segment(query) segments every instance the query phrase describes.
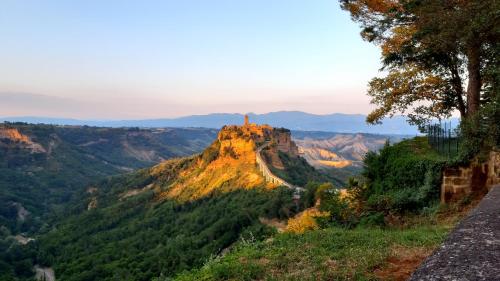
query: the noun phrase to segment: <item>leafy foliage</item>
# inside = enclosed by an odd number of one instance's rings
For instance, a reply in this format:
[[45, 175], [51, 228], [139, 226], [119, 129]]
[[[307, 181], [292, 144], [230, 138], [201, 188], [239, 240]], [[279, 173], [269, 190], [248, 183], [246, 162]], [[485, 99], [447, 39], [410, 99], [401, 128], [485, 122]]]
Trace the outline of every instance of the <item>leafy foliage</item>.
[[491, 150], [500, 148], [500, 91], [488, 105], [483, 108], [473, 117], [463, 121], [461, 123], [459, 132], [462, 134], [462, 141], [457, 161], [460, 162], [467, 162], [477, 155], [483, 157], [485, 153]]
[[329, 212], [329, 217], [327, 217], [327, 220], [322, 220], [323, 223], [333, 223], [339, 225], [345, 225], [353, 223], [355, 220], [353, 211], [349, 205], [349, 202], [341, 197], [340, 191], [332, 185], [328, 183], [319, 185], [316, 191], [316, 198], [319, 203], [319, 210], [325, 212]]
[[36, 255], [36, 250], [33, 243], [26, 245], [21, 245], [15, 241], [8, 229], [3, 226], [0, 226], [0, 280], [11, 281], [17, 281], [32, 280], [33, 271], [32, 273], [33, 262]]
[[357, 0], [340, 0], [342, 7], [350, 12], [353, 20], [360, 23], [362, 27], [362, 38], [381, 46], [383, 67], [388, 73], [387, 77], [373, 79], [370, 83], [369, 93], [373, 103], [379, 106], [366, 119], [372, 123], [377, 123], [385, 116], [397, 113], [407, 113], [411, 122], [421, 125], [427, 122], [429, 118], [438, 118], [449, 117], [454, 110], [458, 110], [463, 118], [471, 117], [491, 101], [491, 95], [498, 95], [498, 67], [500, 30], [498, 26], [500, 3], [494, 0], [450, 1], [420, 0], [406, 0], [402, 1], [384, 0], [375, 1]]

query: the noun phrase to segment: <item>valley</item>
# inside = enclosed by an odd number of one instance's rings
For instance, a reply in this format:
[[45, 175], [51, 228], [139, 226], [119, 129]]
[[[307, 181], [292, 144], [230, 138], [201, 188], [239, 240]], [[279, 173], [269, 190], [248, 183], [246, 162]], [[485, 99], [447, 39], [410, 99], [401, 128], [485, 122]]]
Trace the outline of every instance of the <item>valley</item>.
[[347, 182], [348, 178], [360, 173], [363, 165], [363, 160], [366, 154], [371, 151], [377, 151], [383, 147], [386, 143], [396, 143], [408, 137], [403, 135], [381, 135], [361, 133], [353, 134], [324, 132], [304, 131], [292, 131], [293, 137], [298, 146], [300, 155], [307, 160], [307, 162], [316, 168], [339, 179], [343, 182]]
[[[106, 128], [78, 126], [33, 125], [22, 123], [5, 123], [0, 131], [0, 145], [4, 172], [0, 178], [5, 184], [1, 191], [3, 205], [0, 213], [4, 227], [1, 238], [7, 241], [15, 235], [17, 243], [7, 242], [6, 246], [15, 245], [4, 254], [11, 255], [12, 249], [25, 249], [22, 254], [9, 262], [18, 277], [30, 276], [31, 268], [20, 269], [21, 264], [35, 265], [39, 273], [53, 274], [66, 280], [78, 280], [84, 276], [113, 276], [122, 272], [121, 267], [102, 268], [95, 264], [105, 256], [118, 264], [127, 263], [134, 264], [136, 259], [147, 252], [144, 247], [159, 245], [165, 271], [138, 269], [122, 273], [143, 280], [162, 275], [171, 276], [180, 270], [199, 265], [204, 259], [229, 247], [243, 235], [263, 237], [274, 231], [272, 227], [264, 225], [263, 221], [285, 221], [308, 205], [303, 202], [296, 202], [296, 190], [280, 187], [277, 183], [286, 181], [295, 186], [305, 186], [309, 182], [328, 182], [341, 188], [349, 177], [359, 173], [356, 160], [367, 149], [377, 149], [387, 139], [382, 136], [358, 135], [315, 132], [298, 132], [250, 123], [239, 126], [224, 126], [221, 130], [189, 128], [164, 128], [149, 129], [127, 128]], [[268, 171], [281, 179], [277, 182], [269, 180], [258, 168], [257, 161], [265, 161]], [[349, 165], [339, 168], [334, 165], [319, 165], [330, 161], [346, 161]], [[205, 241], [201, 250], [186, 241]], [[78, 275], [72, 263], [87, 267]], [[113, 245], [105, 246], [106, 237], [115, 237]], [[150, 262], [160, 260], [158, 254], [151, 253]], [[150, 237], [141, 245], [131, 241], [143, 240], [144, 235]], [[184, 256], [175, 257], [180, 251], [187, 251]], [[176, 230], [170, 228], [180, 224], [184, 226]], [[63, 255], [71, 251], [79, 256]]]
[[[266, 179], [265, 175], [257, 168], [257, 153], [262, 153], [257, 148], [266, 142], [265, 159], [274, 159], [278, 162], [267, 162], [268, 166], [277, 168], [285, 175], [294, 171], [285, 163], [280, 162], [278, 154], [282, 153], [293, 159], [299, 158], [298, 149], [292, 140], [290, 131], [263, 125], [247, 124], [242, 126], [226, 126], [221, 129], [215, 141], [201, 153], [187, 157], [168, 160], [149, 168], [141, 169], [136, 172], [106, 180], [93, 186], [80, 203], [79, 213], [55, 223], [56, 227], [43, 233], [37, 241], [42, 258], [37, 261], [43, 266], [53, 266], [58, 278], [65, 280], [80, 280], [99, 276], [99, 280], [112, 280], [116, 276], [125, 276], [134, 280], [149, 280], [160, 275], [173, 276], [183, 270], [201, 265], [209, 256], [226, 251], [241, 237], [257, 238], [266, 236], [275, 230], [263, 224], [260, 220], [287, 219], [305, 207], [295, 199], [296, 190]], [[311, 180], [322, 180], [324, 176], [302, 161], [303, 169], [310, 170], [309, 176]]]
[[500, 0], [438, 1], [434, 0], [240, 1], [1, 1], [0, 94], [0, 281], [435, 281], [439, 280], [500, 281], [500, 147]]
[[208, 129], [167, 129], [104, 128], [73, 126], [34, 125], [22, 123], [5, 123], [0, 125], [0, 208], [0, 223], [13, 234], [34, 232], [44, 225], [45, 217], [63, 211], [63, 205], [69, 202], [76, 194], [80, 194], [87, 185], [112, 175], [127, 173], [139, 168], [150, 166], [169, 158], [185, 156], [201, 151], [216, 136], [216, 130]]

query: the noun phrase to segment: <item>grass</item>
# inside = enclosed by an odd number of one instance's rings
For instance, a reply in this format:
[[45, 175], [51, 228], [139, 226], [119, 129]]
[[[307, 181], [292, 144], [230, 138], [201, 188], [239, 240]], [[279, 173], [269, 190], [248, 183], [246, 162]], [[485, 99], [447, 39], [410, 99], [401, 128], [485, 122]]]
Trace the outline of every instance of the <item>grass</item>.
[[405, 229], [386, 229], [363, 227], [349, 229], [334, 227], [298, 234], [282, 233], [267, 241], [241, 244], [236, 247], [228, 254], [223, 257], [211, 260], [200, 269], [180, 274], [175, 280], [181, 281], [196, 280], [343, 280], [378, 280], [377, 271], [384, 267], [390, 257], [400, 252], [413, 253], [424, 249], [428, 253], [442, 242], [449, 230], [449, 226], [437, 225], [423, 225]]

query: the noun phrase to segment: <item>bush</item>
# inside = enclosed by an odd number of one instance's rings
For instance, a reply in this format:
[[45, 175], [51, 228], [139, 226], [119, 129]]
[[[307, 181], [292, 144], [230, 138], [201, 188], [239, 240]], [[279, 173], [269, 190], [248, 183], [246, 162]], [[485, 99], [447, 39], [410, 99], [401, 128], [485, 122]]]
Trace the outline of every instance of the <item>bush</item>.
[[362, 191], [361, 197], [365, 200], [366, 206], [369, 211], [374, 211], [388, 213], [395, 213], [416, 212], [430, 205], [438, 200], [439, 196], [441, 181], [441, 171], [446, 163], [445, 159], [440, 156], [430, 148], [426, 139], [422, 137], [404, 141], [394, 145], [387, 144], [379, 153], [369, 152], [364, 160], [365, 167], [363, 175], [366, 179], [366, 187]]
[[360, 217], [359, 222], [359, 226], [384, 226], [385, 224], [384, 218], [384, 214], [380, 212], [373, 212], [369, 213]]
[[218, 158], [219, 154], [220, 146], [220, 142], [217, 140], [204, 151], [202, 155], [202, 160], [207, 164], [213, 161]]
[[330, 214], [328, 220], [320, 219], [318, 220], [320, 224], [325, 224], [330, 223], [346, 225], [355, 224], [355, 218], [353, 209], [349, 207], [349, 202], [340, 196], [340, 191], [336, 188], [330, 183], [320, 184], [316, 191], [316, 199], [319, 203], [319, 210]]

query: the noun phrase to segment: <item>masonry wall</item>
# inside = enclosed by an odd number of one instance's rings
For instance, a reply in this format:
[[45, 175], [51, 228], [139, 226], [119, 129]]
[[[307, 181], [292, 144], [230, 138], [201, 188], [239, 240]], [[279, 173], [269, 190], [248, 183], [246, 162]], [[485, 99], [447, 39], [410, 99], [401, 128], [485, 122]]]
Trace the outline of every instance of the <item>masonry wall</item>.
[[492, 150], [487, 161], [483, 163], [479, 163], [478, 161], [473, 161], [470, 165], [463, 167], [458, 167], [446, 168], [443, 172], [443, 179], [441, 189], [441, 200], [443, 203], [456, 201], [467, 196], [479, 196], [484, 195], [495, 185], [500, 183], [500, 152]]

